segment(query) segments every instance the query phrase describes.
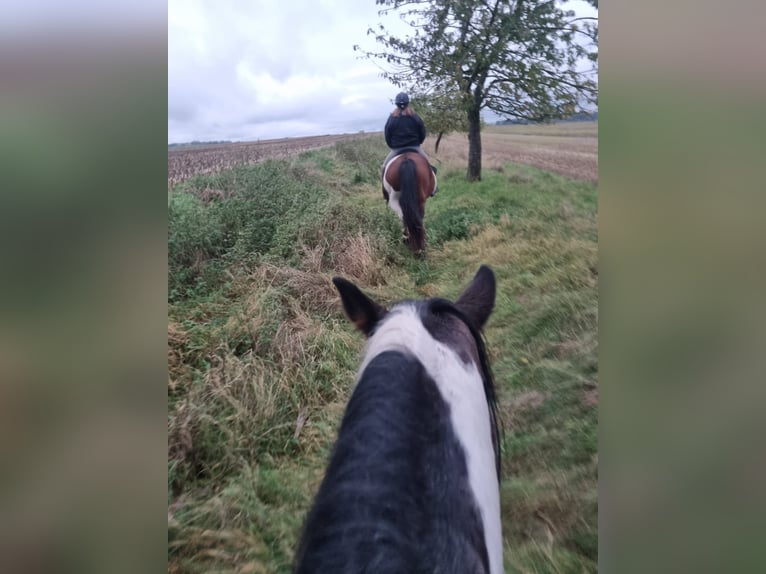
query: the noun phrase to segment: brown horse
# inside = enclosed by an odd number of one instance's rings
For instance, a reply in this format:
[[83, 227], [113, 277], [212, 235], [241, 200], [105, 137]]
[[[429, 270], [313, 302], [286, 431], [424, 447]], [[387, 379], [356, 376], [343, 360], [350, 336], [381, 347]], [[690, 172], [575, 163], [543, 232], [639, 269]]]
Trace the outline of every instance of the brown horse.
[[383, 194], [389, 206], [399, 217], [403, 221], [405, 237], [409, 247], [414, 253], [422, 253], [425, 248], [426, 235], [423, 220], [425, 203], [428, 197], [432, 196], [436, 187], [436, 178], [427, 160], [416, 152], [407, 151], [394, 157], [385, 167], [383, 178]]

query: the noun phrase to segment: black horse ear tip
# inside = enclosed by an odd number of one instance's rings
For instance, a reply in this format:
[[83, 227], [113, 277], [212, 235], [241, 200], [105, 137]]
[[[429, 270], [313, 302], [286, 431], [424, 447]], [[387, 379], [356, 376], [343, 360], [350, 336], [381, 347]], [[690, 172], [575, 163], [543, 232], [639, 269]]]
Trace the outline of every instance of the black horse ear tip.
[[349, 285], [350, 282], [344, 278], [339, 276], [336, 276], [332, 278], [332, 283], [334, 284], [336, 288], [340, 289], [344, 287]]
[[331, 279], [336, 288], [339, 292], [360, 291], [358, 287], [351, 281], [340, 276], [336, 276]]
[[485, 275], [494, 278], [494, 272], [491, 267], [485, 264], [482, 264], [479, 268], [477, 272], [477, 276], [480, 275]]

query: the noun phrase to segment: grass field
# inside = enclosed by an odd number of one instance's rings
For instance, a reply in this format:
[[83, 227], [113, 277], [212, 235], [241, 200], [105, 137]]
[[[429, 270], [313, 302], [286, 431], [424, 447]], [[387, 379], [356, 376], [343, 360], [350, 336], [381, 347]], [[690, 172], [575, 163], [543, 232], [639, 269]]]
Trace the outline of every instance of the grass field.
[[384, 303], [408, 297], [457, 296], [482, 262], [494, 268], [498, 282], [497, 304], [486, 329], [503, 424], [502, 508], [506, 572], [531, 573], [595, 572], [597, 568], [597, 390], [597, 194], [594, 184], [495, 159], [486, 162], [481, 183], [465, 183], [465, 165], [449, 145], [440, 150], [439, 194], [425, 205], [429, 248], [427, 259], [415, 261], [401, 242], [400, 222], [385, 205], [379, 187], [379, 163], [388, 150], [377, 136], [260, 164], [191, 179], [169, 191], [168, 432], [168, 527], [170, 572], [288, 573], [299, 529], [321, 478], [357, 367], [364, 341], [344, 317], [330, 277], [344, 275]]

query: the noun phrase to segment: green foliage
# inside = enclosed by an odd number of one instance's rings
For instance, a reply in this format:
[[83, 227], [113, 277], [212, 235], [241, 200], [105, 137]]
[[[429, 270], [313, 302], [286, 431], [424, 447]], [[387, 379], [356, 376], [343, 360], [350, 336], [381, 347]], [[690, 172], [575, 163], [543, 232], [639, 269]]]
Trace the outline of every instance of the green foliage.
[[357, 184], [361, 183], [378, 184], [380, 180], [380, 167], [385, 156], [384, 151], [380, 143], [374, 138], [365, 138], [367, 139], [339, 142], [335, 146], [336, 157], [346, 165], [353, 173], [353, 179], [352, 183]]
[[434, 217], [428, 228], [427, 234], [429, 244], [434, 247], [441, 246], [445, 241], [467, 239], [470, 235], [471, 229], [482, 222], [483, 217], [479, 214], [469, 212], [459, 207], [451, 207], [440, 211], [438, 217]]
[[285, 161], [270, 161], [258, 165], [243, 167], [211, 177], [199, 177], [188, 182], [179, 190], [171, 193], [168, 200], [168, 220], [169, 230], [168, 249], [169, 289], [172, 297], [182, 297], [192, 291], [199, 293], [217, 287], [223, 279], [222, 270], [227, 265], [245, 264], [264, 255], [288, 256], [293, 251], [295, 242], [302, 232], [303, 217], [311, 214], [326, 197], [326, 191], [298, 178]]
[[424, 121], [430, 134], [443, 135], [458, 131], [467, 131], [468, 127], [465, 105], [459, 92], [455, 91], [437, 90], [430, 93], [421, 93], [416, 86], [409, 90], [413, 106]]

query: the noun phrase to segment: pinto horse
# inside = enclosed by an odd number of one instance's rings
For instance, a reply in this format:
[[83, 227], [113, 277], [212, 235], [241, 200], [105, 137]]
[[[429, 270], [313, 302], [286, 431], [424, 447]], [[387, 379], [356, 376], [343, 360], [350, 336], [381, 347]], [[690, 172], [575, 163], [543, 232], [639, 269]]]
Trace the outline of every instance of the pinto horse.
[[432, 196], [436, 188], [436, 178], [427, 160], [417, 152], [406, 151], [394, 157], [385, 167], [383, 175], [383, 194], [389, 206], [399, 217], [403, 222], [405, 236], [409, 247], [415, 253], [421, 253], [425, 248], [425, 229], [423, 223], [425, 203], [428, 197]]
[[455, 303], [440, 298], [403, 301], [387, 310], [362, 293], [353, 283], [341, 278], [333, 278], [347, 316], [368, 339], [357, 380], [343, 418], [325, 475], [305, 522], [294, 565], [296, 574], [323, 573], [475, 573], [500, 574], [503, 570], [499, 491], [500, 469], [499, 435], [494, 386], [481, 331], [495, 303], [495, 277], [489, 268], [483, 265]]

